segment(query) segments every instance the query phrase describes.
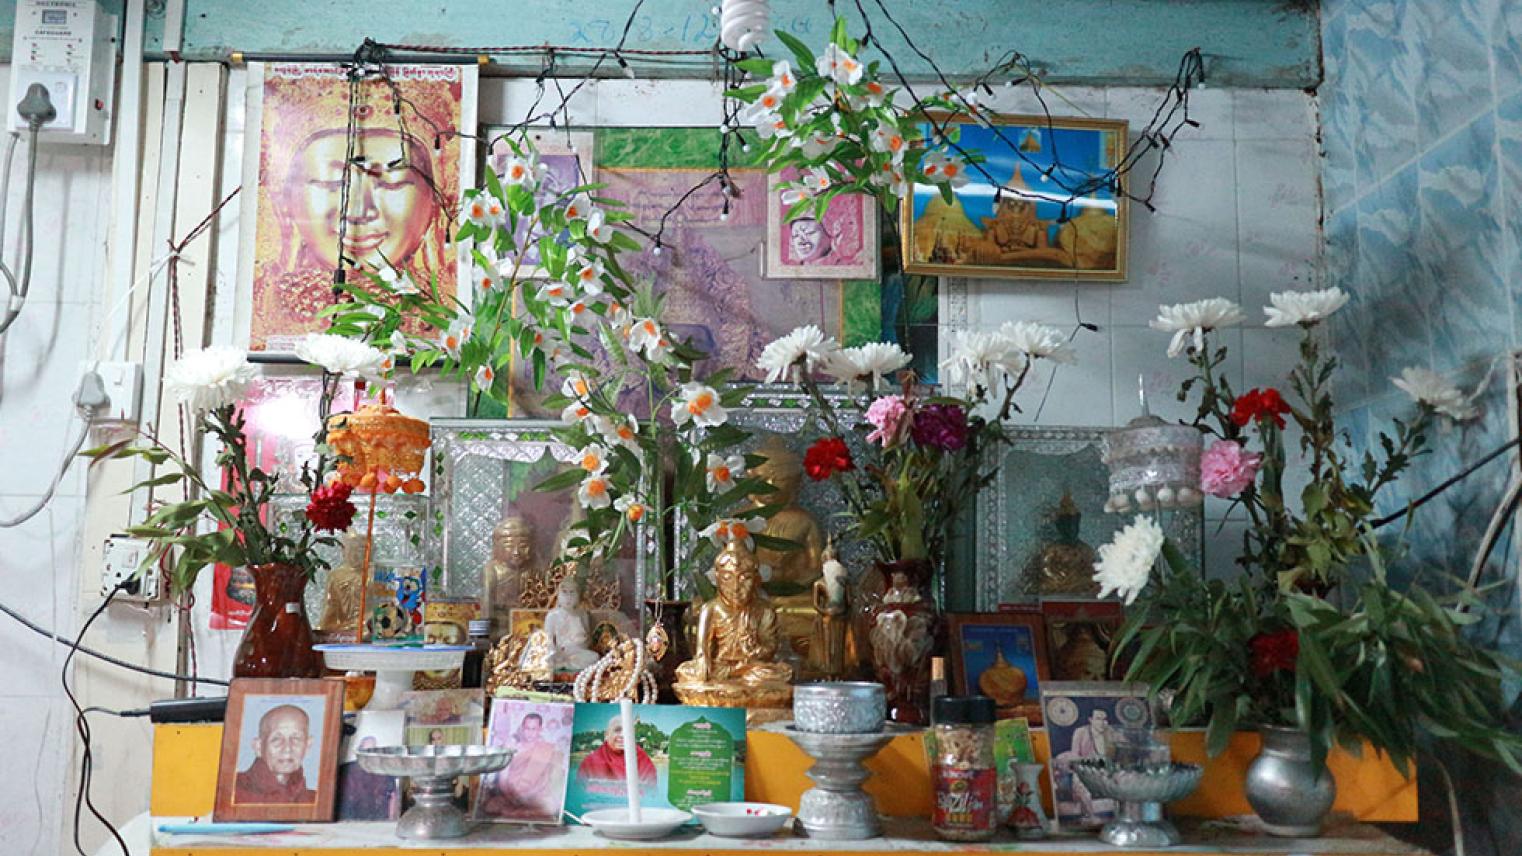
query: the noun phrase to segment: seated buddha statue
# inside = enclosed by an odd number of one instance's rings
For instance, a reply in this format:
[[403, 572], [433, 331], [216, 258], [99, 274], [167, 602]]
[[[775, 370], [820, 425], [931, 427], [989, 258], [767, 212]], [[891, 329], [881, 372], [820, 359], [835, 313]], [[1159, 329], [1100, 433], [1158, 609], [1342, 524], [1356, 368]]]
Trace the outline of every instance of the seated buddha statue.
[[492, 534], [492, 552], [482, 571], [482, 599], [483, 613], [489, 609], [497, 634], [506, 630], [510, 610], [520, 605], [519, 596], [524, 576], [534, 571], [534, 547], [531, 527], [526, 519], [516, 514], [509, 514], [498, 523]]
[[800, 546], [793, 550], [757, 549], [756, 556], [761, 565], [770, 568], [771, 583], [795, 584], [800, 587], [796, 594], [776, 595], [772, 601], [781, 622], [783, 637], [800, 659], [808, 659], [815, 612], [810, 586], [822, 572], [825, 541], [824, 530], [813, 514], [799, 503], [803, 474], [801, 458], [787, 446], [782, 436], [769, 435], [754, 452], [766, 458], [765, 462], [751, 470], [751, 475], [762, 479], [774, 488], [773, 492], [753, 495], [750, 499], [755, 507], [771, 505], [781, 506], [767, 521], [766, 535], [790, 541]]
[[1050, 515], [1050, 527], [1044, 535], [1041, 549], [1028, 562], [1025, 571], [1025, 584], [1041, 596], [1059, 595], [1096, 596], [1099, 588], [1093, 579], [1097, 554], [1092, 547], [1080, 539], [1081, 513], [1069, 492], [1065, 492], [1057, 507]]
[[330, 571], [326, 582], [323, 613], [315, 629], [327, 641], [354, 640], [361, 604], [361, 595], [366, 582], [365, 556], [366, 540], [363, 533], [352, 532], [341, 536], [342, 556], [340, 563]]
[[780, 637], [777, 615], [761, 592], [760, 565], [754, 553], [741, 541], [730, 542], [713, 562], [718, 597], [705, 603], [699, 612], [693, 658], [677, 667], [673, 689], [684, 704], [755, 708], [783, 708], [791, 702], [793, 667], [778, 660]]

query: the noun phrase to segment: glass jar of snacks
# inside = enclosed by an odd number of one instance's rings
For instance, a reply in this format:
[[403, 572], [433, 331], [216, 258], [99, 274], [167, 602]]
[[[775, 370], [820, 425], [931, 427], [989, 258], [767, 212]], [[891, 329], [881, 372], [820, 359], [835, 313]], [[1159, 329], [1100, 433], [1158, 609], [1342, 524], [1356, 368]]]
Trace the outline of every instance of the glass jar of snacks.
[[933, 701], [933, 725], [930, 730], [931, 770], [934, 799], [931, 821], [936, 833], [943, 839], [955, 841], [986, 841], [992, 838], [997, 826], [997, 772], [994, 752], [996, 708], [993, 699], [981, 696], [963, 697], [943, 696]]

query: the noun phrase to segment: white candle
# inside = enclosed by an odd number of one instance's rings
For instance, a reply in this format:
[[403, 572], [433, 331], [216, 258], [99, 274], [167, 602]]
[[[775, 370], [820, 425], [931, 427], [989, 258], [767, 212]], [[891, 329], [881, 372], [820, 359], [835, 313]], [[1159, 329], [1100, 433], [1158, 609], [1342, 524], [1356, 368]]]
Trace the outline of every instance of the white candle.
[[638, 749], [635, 733], [635, 725], [632, 700], [623, 697], [619, 703], [620, 719], [623, 747], [625, 781], [629, 812], [628, 818], [631, 823], [637, 824], [642, 823], [637, 759]]

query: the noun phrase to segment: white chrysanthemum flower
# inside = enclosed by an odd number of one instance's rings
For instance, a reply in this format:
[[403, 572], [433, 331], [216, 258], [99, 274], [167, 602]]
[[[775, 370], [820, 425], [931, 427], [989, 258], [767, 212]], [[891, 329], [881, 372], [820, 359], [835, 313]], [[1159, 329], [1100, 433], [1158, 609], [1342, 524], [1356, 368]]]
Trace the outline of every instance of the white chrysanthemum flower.
[[320, 366], [329, 373], [346, 376], [359, 376], [377, 380], [382, 374], [381, 366], [387, 357], [384, 352], [372, 346], [350, 338], [329, 334], [309, 334], [295, 346], [295, 355], [309, 363]]
[[1411, 397], [1418, 404], [1460, 421], [1472, 418], [1476, 414], [1470, 398], [1440, 374], [1424, 367], [1408, 367], [1403, 369], [1401, 377], [1392, 379], [1392, 383]]
[[1104, 598], [1112, 593], [1124, 596], [1126, 605], [1130, 606], [1148, 583], [1151, 571], [1164, 545], [1165, 537], [1161, 528], [1153, 518], [1138, 515], [1133, 522], [1118, 532], [1110, 542], [1099, 547], [1095, 573], [1092, 578], [1102, 586], [1098, 597]]
[[1017, 321], [1003, 323], [998, 332], [1010, 341], [1014, 348], [1031, 358], [1047, 359], [1060, 363], [1071, 364], [1077, 361], [1076, 351], [1070, 345], [1068, 336], [1056, 327], [1033, 322]]
[[1196, 350], [1203, 350], [1205, 331], [1240, 324], [1246, 318], [1238, 304], [1224, 298], [1210, 298], [1200, 301], [1159, 307], [1159, 316], [1149, 324], [1153, 329], [1174, 333], [1167, 352], [1169, 357], [1175, 357], [1184, 352], [1191, 342]]
[[793, 379], [793, 367], [802, 361], [805, 371], [811, 372], [824, 365], [831, 354], [839, 348], [836, 341], [814, 325], [804, 325], [766, 345], [757, 361], [757, 367], [767, 372], [767, 381], [772, 382]]
[[1350, 296], [1340, 288], [1332, 287], [1326, 289], [1304, 292], [1288, 291], [1272, 293], [1270, 297], [1272, 306], [1263, 308], [1267, 316], [1266, 327], [1286, 327], [1296, 325], [1313, 325], [1330, 316], [1348, 302]]
[[164, 370], [163, 381], [166, 389], [174, 394], [178, 401], [189, 406], [192, 411], [199, 412], [210, 411], [239, 401], [247, 386], [259, 373], [248, 361], [246, 352], [237, 348], [225, 346], [213, 346], [188, 352]]
[[1008, 337], [996, 332], [973, 331], [969, 332], [952, 332], [950, 339], [950, 356], [940, 364], [946, 372], [946, 380], [953, 385], [976, 385], [992, 390], [1006, 378], [1018, 375], [1025, 369], [1027, 358]]
[[909, 365], [913, 358], [895, 343], [873, 342], [859, 346], [839, 349], [828, 355], [825, 361], [824, 370], [838, 381], [849, 385], [853, 391], [858, 391], [869, 385], [874, 389], [885, 379]]
[[689, 421], [699, 427], [714, 427], [724, 424], [727, 420], [727, 412], [722, 405], [719, 394], [712, 387], [696, 382], [690, 382], [682, 385], [678, 398], [671, 403], [670, 412], [673, 423], [678, 427], [684, 427]]

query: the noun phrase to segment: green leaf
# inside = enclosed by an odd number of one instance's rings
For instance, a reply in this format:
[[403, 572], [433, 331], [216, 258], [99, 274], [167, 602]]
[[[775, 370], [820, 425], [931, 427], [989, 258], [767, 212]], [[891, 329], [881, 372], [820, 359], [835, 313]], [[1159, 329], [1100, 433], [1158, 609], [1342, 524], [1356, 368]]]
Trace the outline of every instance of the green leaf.
[[[807, 45], [796, 37], [782, 30], [776, 30], [775, 35], [794, 55], [801, 67], [800, 71], [805, 73], [813, 71], [816, 65], [816, 57]], [[800, 103], [809, 103], [811, 99], [803, 100]]]
[[579, 485], [585, 474], [580, 468], [575, 469], [569, 469], [547, 478], [535, 485], [534, 490], [542, 492], [555, 492]]

